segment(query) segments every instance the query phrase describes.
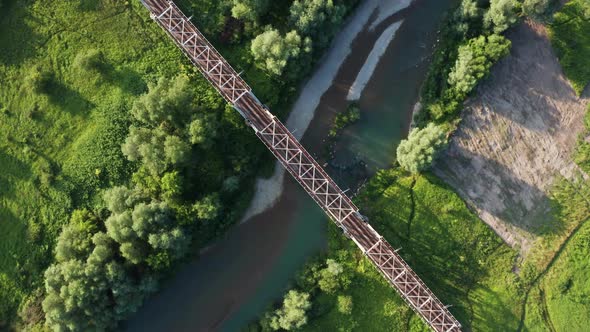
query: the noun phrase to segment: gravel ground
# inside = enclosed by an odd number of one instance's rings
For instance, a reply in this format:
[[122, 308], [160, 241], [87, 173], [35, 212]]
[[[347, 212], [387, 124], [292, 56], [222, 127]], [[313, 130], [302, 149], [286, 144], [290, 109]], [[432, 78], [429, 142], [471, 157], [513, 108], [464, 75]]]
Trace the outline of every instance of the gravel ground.
[[513, 43], [511, 55], [501, 61], [493, 68], [490, 78], [479, 87], [476, 96], [469, 100], [463, 114], [463, 120], [451, 141], [449, 148], [435, 166], [435, 172], [454, 188], [479, 214], [482, 220], [495, 230], [506, 242], [526, 255], [540, 230], [550, 221], [548, 192], [557, 177], [571, 178], [580, 171], [571, 159], [578, 136], [583, 130], [583, 119], [589, 99], [588, 90], [581, 98], [576, 96], [571, 86], [564, 75], [548, 39], [546, 30], [542, 25], [527, 21], [514, 28], [508, 35]]

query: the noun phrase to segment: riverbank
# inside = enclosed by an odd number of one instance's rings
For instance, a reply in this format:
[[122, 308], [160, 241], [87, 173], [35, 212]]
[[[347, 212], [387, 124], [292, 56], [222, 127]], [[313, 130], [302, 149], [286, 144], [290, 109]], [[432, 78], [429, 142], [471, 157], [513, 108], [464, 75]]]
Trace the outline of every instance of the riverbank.
[[[307, 130], [315, 114], [321, 99], [332, 84], [346, 59], [350, 55], [353, 42], [362, 31], [370, 24], [370, 30], [374, 30], [377, 26], [387, 19], [410, 5], [412, 1], [406, 0], [398, 2], [394, 5], [388, 0], [364, 1], [358, 8], [356, 12], [349, 20], [344, 28], [336, 37], [331, 47], [311, 78], [304, 85], [285, 123], [287, 127], [291, 130], [296, 138], [301, 139]], [[249, 207], [242, 218], [243, 222], [271, 207], [282, 194], [285, 171], [277, 161], [271, 178], [257, 178], [255, 194]], [[379, 49], [381, 56], [394, 36], [400, 24], [394, 24], [395, 30], [390, 27], [386, 36], [374, 49]], [[366, 85], [380, 57], [373, 56], [369, 66], [373, 70], [368, 70], [364, 77], [364, 84], [356, 89], [356, 99], [360, 98], [360, 94]]]
[[[216, 329], [224, 331], [238, 330], [265, 310], [268, 304], [276, 300], [290, 283], [294, 274], [311, 257], [326, 248], [326, 227], [329, 222], [323, 213], [291, 177], [285, 177], [283, 193], [271, 208], [241, 224], [213, 246], [197, 261], [190, 264], [180, 280], [173, 280], [129, 322], [128, 331], [159, 331], [163, 329]], [[352, 43], [351, 50], [325, 94], [319, 98], [319, 106], [301, 142], [312, 154], [321, 155], [323, 142], [327, 137], [332, 120], [343, 105], [347, 105], [346, 95], [381, 33], [394, 22], [404, 20], [378, 65], [360, 100], [361, 120], [345, 130], [342, 139], [347, 140], [354, 136], [355, 142], [372, 148], [358, 153], [372, 170], [393, 163], [395, 143], [406, 135], [411, 111], [427, 68], [429, 55], [436, 40], [436, 27], [450, 1], [418, 0], [416, 3], [384, 20], [372, 31], [364, 28]], [[328, 172], [342, 184], [349, 178], [349, 174], [328, 167]], [[200, 282], [204, 280], [214, 280], [214, 282]], [[213, 262], [224, 262], [222, 266]], [[399, 78], [392, 82], [391, 77]]]

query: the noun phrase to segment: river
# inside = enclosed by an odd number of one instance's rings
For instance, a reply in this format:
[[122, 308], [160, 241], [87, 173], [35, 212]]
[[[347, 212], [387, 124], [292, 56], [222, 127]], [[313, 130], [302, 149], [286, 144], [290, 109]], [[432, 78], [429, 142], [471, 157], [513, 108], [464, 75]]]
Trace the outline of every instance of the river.
[[[367, 24], [352, 43], [352, 49], [338, 70], [332, 83], [322, 96], [313, 118], [301, 141], [322, 163], [329, 162], [328, 171], [343, 188], [349, 188], [354, 192], [355, 188], [378, 169], [388, 167], [395, 160], [395, 148], [408, 131], [412, 113], [437, 37], [436, 29], [445, 12], [457, 0], [415, 0], [412, 4], [392, 15], [379, 15], [387, 10], [372, 14], [370, 21], [379, 24]], [[183, 268], [125, 324], [124, 329], [131, 332], [239, 330], [263, 312], [268, 305], [282, 296], [297, 270], [301, 268], [307, 259], [325, 248], [325, 237], [328, 220], [323, 213], [291, 177], [285, 177], [284, 190], [273, 207], [235, 227], [224, 237]], [[334, 148], [332, 160], [324, 160], [327, 134], [336, 113], [347, 106], [352, 86], [361, 90], [356, 92], [361, 111], [361, 120], [346, 129]]]

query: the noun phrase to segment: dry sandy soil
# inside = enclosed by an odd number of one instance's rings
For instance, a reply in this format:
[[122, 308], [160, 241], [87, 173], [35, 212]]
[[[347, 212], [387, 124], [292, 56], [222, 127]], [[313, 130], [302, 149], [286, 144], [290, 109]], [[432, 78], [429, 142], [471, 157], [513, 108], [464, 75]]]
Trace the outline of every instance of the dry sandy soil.
[[582, 98], [577, 97], [564, 75], [548, 39], [546, 29], [541, 25], [525, 21], [508, 34], [513, 44], [511, 54], [496, 65], [487, 81], [480, 85], [476, 94], [467, 104], [463, 112], [463, 120], [451, 141], [449, 148], [435, 166], [435, 172], [454, 188], [479, 214], [481, 218], [509, 244], [520, 249], [525, 255], [536, 238], [535, 234], [550, 220], [548, 194], [552, 184], [560, 176], [570, 178], [579, 171], [572, 158], [578, 136], [583, 130], [583, 119], [588, 101], [588, 89]]

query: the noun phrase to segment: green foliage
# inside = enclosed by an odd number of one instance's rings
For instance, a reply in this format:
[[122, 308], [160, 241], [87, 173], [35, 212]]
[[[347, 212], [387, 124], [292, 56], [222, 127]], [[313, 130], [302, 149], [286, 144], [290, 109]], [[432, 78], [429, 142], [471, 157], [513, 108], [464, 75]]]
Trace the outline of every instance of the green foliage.
[[329, 136], [333, 138], [338, 136], [341, 131], [346, 127], [354, 123], [360, 119], [361, 115], [359, 106], [355, 103], [351, 103], [344, 112], [338, 113], [335, 118], [334, 122], [331, 129], [330, 128]]
[[75, 69], [83, 71], [96, 71], [100, 72], [103, 68], [105, 61], [102, 54], [99, 50], [93, 49], [89, 49], [79, 53], [75, 58], [73, 64]]
[[496, 35], [491, 35], [487, 37], [481, 36], [469, 40], [467, 44], [459, 47], [458, 52], [458, 57], [454, 67], [449, 74], [448, 82], [458, 97], [457, 99], [463, 99], [470, 93], [480, 80], [487, 76], [492, 65], [500, 59], [509, 53], [511, 42], [502, 36]]
[[397, 160], [403, 169], [413, 173], [417, 173], [427, 169], [430, 167], [438, 152], [445, 146], [446, 142], [445, 133], [442, 128], [431, 123], [426, 127], [422, 129], [413, 129], [410, 133], [407, 139], [401, 141], [397, 149]]
[[45, 271], [45, 286], [46, 296], [42, 303], [47, 326], [54, 330], [80, 331], [109, 329], [115, 326], [116, 322], [137, 309], [147, 294], [154, 290], [154, 281], [149, 275], [135, 280], [128, 266], [120, 263], [115, 251], [113, 240], [106, 234], [97, 230], [96, 218], [86, 210], [74, 212], [71, 222], [60, 235], [56, 251], [56, 262]]
[[549, 0], [524, 0], [522, 4], [522, 10], [523, 14], [538, 20], [543, 18], [547, 11], [549, 6], [550, 2]]
[[30, 70], [24, 79], [23, 89], [27, 92], [32, 92], [36, 94], [43, 94], [48, 92], [49, 85], [52, 79], [51, 73], [43, 69], [39, 66], [32, 66]]
[[189, 84], [187, 77], [183, 76], [178, 76], [173, 80], [161, 78], [156, 86], [151, 86], [148, 93], [140, 97], [133, 107], [132, 114], [141, 126], [130, 126], [129, 135], [122, 147], [122, 151], [130, 161], [141, 161], [150, 172], [155, 175], [160, 175], [172, 167], [177, 166], [187, 161], [190, 153], [189, 139], [184, 124], [193, 116], [189, 113], [197, 108], [194, 102], [196, 97], [194, 91]]
[[509, 24], [515, 23], [519, 8], [513, 1], [492, 1], [491, 7], [485, 11], [485, 2], [472, 0], [463, 0], [459, 6], [444, 24], [441, 30], [441, 41], [436, 50], [421, 92], [423, 109], [415, 120], [420, 126], [424, 126], [430, 121], [452, 124], [456, 118], [465, 98], [474, 89], [478, 82], [487, 76], [491, 67], [503, 56], [507, 54], [511, 45], [509, 41], [503, 37], [495, 34], [490, 35], [490, 31], [495, 29], [499, 31], [503, 29], [495, 26], [494, 20], [507, 28]]
[[295, 0], [290, 8], [290, 19], [295, 27], [302, 35], [309, 36], [315, 41], [317, 46], [324, 47], [340, 25], [346, 11], [346, 7], [342, 4], [334, 4], [334, 0]]
[[285, 296], [282, 308], [278, 309], [270, 319], [270, 327], [274, 330], [290, 330], [299, 329], [307, 323], [307, 317], [306, 312], [311, 306], [308, 293], [300, 292], [296, 290], [290, 290]]
[[[429, 174], [409, 176], [399, 170], [392, 169], [378, 172], [368, 183], [358, 197], [357, 202], [370, 219], [372, 226], [394, 246], [403, 248], [401, 254], [444, 303], [454, 303], [450, 309], [463, 324], [466, 330], [497, 331], [512, 331], [518, 328], [523, 294], [519, 279], [512, 271], [516, 253], [504, 244], [501, 239], [472, 213], [458, 195], [437, 178]], [[329, 293], [315, 291], [314, 281], [324, 268], [318, 263], [310, 263], [299, 276], [297, 282], [299, 288], [311, 294], [312, 309], [309, 321], [301, 330], [306, 331], [332, 331], [351, 329], [365, 331], [388, 331], [393, 326], [406, 326], [413, 331], [428, 331], [428, 329], [380, 274], [368, 259], [358, 253], [358, 248], [341, 234], [337, 227], [330, 225], [329, 232], [328, 258], [335, 260], [352, 281], [347, 289]]]
[[203, 198], [203, 199], [197, 202], [193, 205], [192, 209], [196, 214], [199, 219], [204, 220], [210, 220], [215, 219], [218, 215], [220, 211], [221, 207], [218, 196], [213, 194]]
[[291, 31], [282, 37], [278, 30], [272, 29], [268, 29], [256, 37], [252, 42], [251, 47], [251, 51], [255, 59], [264, 69], [277, 76], [281, 75], [287, 63], [291, 59], [295, 59], [299, 56], [301, 52], [309, 52], [308, 39], [303, 40], [296, 30]]
[[508, 29], [512, 25], [516, 23], [518, 18], [518, 12], [520, 8], [520, 3], [516, 0], [491, 0], [489, 9], [484, 16], [484, 25], [487, 29], [492, 31], [498, 35]]
[[[2, 282], [0, 286], [0, 329], [11, 328], [17, 319], [16, 308], [36, 290], [43, 287], [44, 270], [52, 263], [52, 254], [62, 227], [75, 209], [87, 209], [92, 217], [101, 216], [95, 228], [85, 233], [64, 227], [64, 237], [87, 244], [76, 250], [63, 244], [59, 245], [62, 258], [88, 254], [96, 245], [87, 241], [91, 233], [105, 231], [102, 193], [106, 188], [127, 185], [142, 193], [132, 208], [124, 207], [133, 215], [136, 205], [166, 204], [171, 221], [184, 227], [185, 236], [193, 238], [194, 248], [201, 247], [220, 235], [236, 221], [249, 200], [253, 179], [269, 164], [270, 157], [238, 116], [197, 72], [155, 24], [146, 22], [147, 13], [138, 1], [85, 1], [4, 3], [0, 22], [0, 171], [0, 266]], [[243, 30], [240, 22], [230, 17], [233, 1], [202, 0], [180, 3], [182, 7], [195, 15], [201, 29], [238, 70], [244, 70], [249, 82], [274, 109], [286, 111], [299, 83], [313, 63], [311, 52], [303, 54], [284, 71], [287, 75], [271, 79], [254, 65], [250, 48], [251, 30]], [[157, 278], [162, 270], [170, 268], [176, 257], [170, 250], [154, 250], [148, 237], [147, 258], [136, 266], [122, 257], [122, 250], [130, 257], [143, 257], [145, 248], [111, 242], [115, 262], [124, 263], [125, 274], [138, 286], [141, 282], [132, 276], [142, 275]], [[66, 282], [63, 276], [66, 263], [57, 262], [52, 276], [68, 287], [72, 284], [84, 285], [100, 293], [109, 278], [75, 272]], [[283, 34], [293, 29], [289, 20], [289, 6], [282, 11], [267, 12], [258, 17], [261, 26], [272, 23]], [[52, 327], [63, 326], [83, 309], [72, 307], [70, 312], [61, 317], [60, 306], [71, 298], [54, 294], [50, 307], [57, 310]], [[130, 124], [138, 131], [128, 139], [141, 147], [128, 149], [136, 157], [131, 163], [120, 147], [128, 137]], [[175, 234], [152, 238], [152, 244], [163, 248]], [[302, 37], [301, 44], [310, 51], [311, 40]], [[113, 310], [114, 301], [110, 298], [106, 310]], [[199, 213], [202, 218], [213, 222], [197, 222]], [[265, 1], [240, 1], [251, 5]], [[47, 17], [60, 24], [47, 24]], [[155, 213], [149, 217], [158, 219], [160, 214]], [[198, 214], [191, 209], [196, 202]], [[107, 274], [103, 268], [97, 274]]]
[[349, 315], [352, 313], [353, 305], [352, 296], [340, 295], [337, 298], [337, 302], [338, 310], [339, 312], [344, 314]]
[[327, 293], [333, 293], [341, 289], [345, 289], [349, 286], [350, 282], [348, 275], [343, 273], [344, 271], [342, 265], [337, 262], [333, 259], [327, 259], [325, 268], [319, 271], [318, 276], [318, 285], [321, 290]]
[[265, 14], [268, 9], [269, 5], [269, 0], [233, 0], [233, 6], [231, 10], [232, 16], [235, 18], [249, 21], [254, 23], [258, 21], [259, 17]]
[[566, 75], [572, 84], [577, 94], [581, 94], [590, 81], [590, 1], [574, 0], [564, 5], [553, 17], [553, 22], [549, 26], [550, 36], [552, 45], [556, 51], [557, 55]]
[[[114, 241], [120, 245], [121, 256], [134, 264], [148, 263], [148, 257], [164, 253], [172, 260], [180, 258], [185, 254], [189, 240], [184, 230], [178, 226], [171, 209], [166, 203], [146, 200], [142, 195], [135, 190], [131, 190], [124, 187], [116, 187], [105, 192], [105, 203], [112, 214], [105, 222], [107, 233]], [[161, 270], [162, 264], [149, 266], [155, 270]], [[164, 267], [168, 267], [168, 263], [164, 262]]]

